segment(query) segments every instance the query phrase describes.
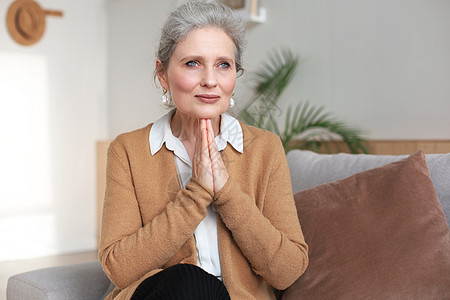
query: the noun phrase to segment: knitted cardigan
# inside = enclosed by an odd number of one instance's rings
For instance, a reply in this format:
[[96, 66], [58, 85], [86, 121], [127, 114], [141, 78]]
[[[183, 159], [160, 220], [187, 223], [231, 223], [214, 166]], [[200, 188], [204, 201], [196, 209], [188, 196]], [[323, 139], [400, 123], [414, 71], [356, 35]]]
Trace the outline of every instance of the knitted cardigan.
[[207, 214], [207, 206], [214, 201], [218, 212], [218, 242], [223, 280], [232, 300], [259, 299], [275, 299], [271, 286], [281, 290], [290, 286], [305, 270], [308, 263], [307, 248], [299, 223], [293, 198], [288, 166], [279, 137], [271, 133], [241, 123], [244, 137], [244, 153], [240, 153], [229, 146], [222, 151], [222, 157], [230, 178], [220, 191], [215, 194], [192, 177], [184, 190], [180, 188], [173, 155], [164, 145], [153, 157], [150, 152], [149, 135], [151, 124], [144, 128], [120, 135], [110, 144], [107, 156], [106, 187], [99, 252], [99, 256], [104, 270], [117, 288], [106, 299], [129, 299], [137, 287], [143, 280], [165, 268], [180, 263], [197, 264], [195, 239], [193, 234], [197, 226]]

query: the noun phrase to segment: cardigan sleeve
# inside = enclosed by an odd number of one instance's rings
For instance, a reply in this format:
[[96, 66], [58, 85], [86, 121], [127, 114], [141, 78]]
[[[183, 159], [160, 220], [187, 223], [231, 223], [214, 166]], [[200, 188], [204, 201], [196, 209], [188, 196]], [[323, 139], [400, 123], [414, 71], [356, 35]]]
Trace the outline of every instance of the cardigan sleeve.
[[267, 170], [270, 174], [265, 196], [262, 212], [257, 206], [255, 200], [242, 191], [239, 183], [230, 178], [221, 190], [215, 195], [214, 200], [223, 221], [232, 234], [234, 239], [243, 253], [249, 261], [255, 273], [263, 277], [269, 284], [278, 289], [284, 289], [290, 286], [305, 270], [308, 264], [308, 248], [301, 230], [293, 197], [289, 171], [283, 148], [279, 139], [274, 144], [276, 149], [274, 158], [268, 166]]
[[198, 224], [203, 220], [207, 213], [206, 207], [212, 202], [213, 193], [205, 188], [198, 182], [193, 180], [177, 193], [175, 201], [169, 202], [163, 211], [144, 226], [141, 218], [140, 209], [133, 183], [132, 173], [125, 149], [120, 143], [114, 140], [108, 150], [107, 158], [106, 189], [102, 220], [101, 238], [99, 248], [99, 257], [105, 272], [116, 286], [122, 289], [139, 279], [150, 271], [161, 268], [182, 246], [193, 233]]

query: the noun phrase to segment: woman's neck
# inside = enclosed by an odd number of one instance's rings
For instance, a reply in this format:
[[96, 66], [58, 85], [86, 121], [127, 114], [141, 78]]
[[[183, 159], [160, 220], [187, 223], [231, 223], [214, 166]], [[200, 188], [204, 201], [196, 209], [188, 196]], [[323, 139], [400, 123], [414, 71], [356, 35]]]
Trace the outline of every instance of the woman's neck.
[[[200, 120], [189, 116], [178, 110], [176, 110], [173, 116], [170, 124], [173, 135], [181, 141], [187, 141], [194, 144], [199, 134], [199, 130]], [[211, 120], [214, 132], [214, 136], [218, 135], [220, 131], [220, 123], [221, 117], [220, 115], [215, 118]]]

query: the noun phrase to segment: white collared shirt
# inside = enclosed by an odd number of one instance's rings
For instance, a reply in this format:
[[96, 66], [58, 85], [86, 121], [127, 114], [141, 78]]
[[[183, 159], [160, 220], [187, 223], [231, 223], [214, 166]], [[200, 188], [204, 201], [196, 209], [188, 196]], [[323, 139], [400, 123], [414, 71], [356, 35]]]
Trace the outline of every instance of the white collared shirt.
[[[154, 123], [150, 131], [149, 140], [151, 154], [155, 155], [166, 142], [166, 149], [174, 152], [175, 164], [180, 185], [183, 190], [192, 176], [192, 164], [188, 154], [184, 146], [180, 140], [172, 134], [170, 125], [171, 119], [176, 109], [169, 112]], [[217, 214], [213, 203], [207, 209], [207, 215], [198, 226], [194, 233], [197, 250], [197, 264], [206, 271], [221, 279], [222, 275], [219, 255], [217, 233]], [[233, 117], [226, 113], [221, 115], [220, 134], [214, 138], [219, 151], [225, 150], [228, 142], [238, 152], [243, 153], [243, 136], [242, 129], [238, 121]]]

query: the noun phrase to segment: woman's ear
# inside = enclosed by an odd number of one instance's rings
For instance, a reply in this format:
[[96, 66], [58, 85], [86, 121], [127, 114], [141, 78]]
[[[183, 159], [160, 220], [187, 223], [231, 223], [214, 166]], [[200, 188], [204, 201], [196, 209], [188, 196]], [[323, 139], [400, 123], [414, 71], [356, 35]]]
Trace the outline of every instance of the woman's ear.
[[155, 68], [157, 77], [162, 88], [167, 89], [168, 91], [169, 87], [167, 79], [167, 75], [165, 71], [162, 70], [164, 69], [162, 63], [158, 58], [156, 61], [156, 63]]

